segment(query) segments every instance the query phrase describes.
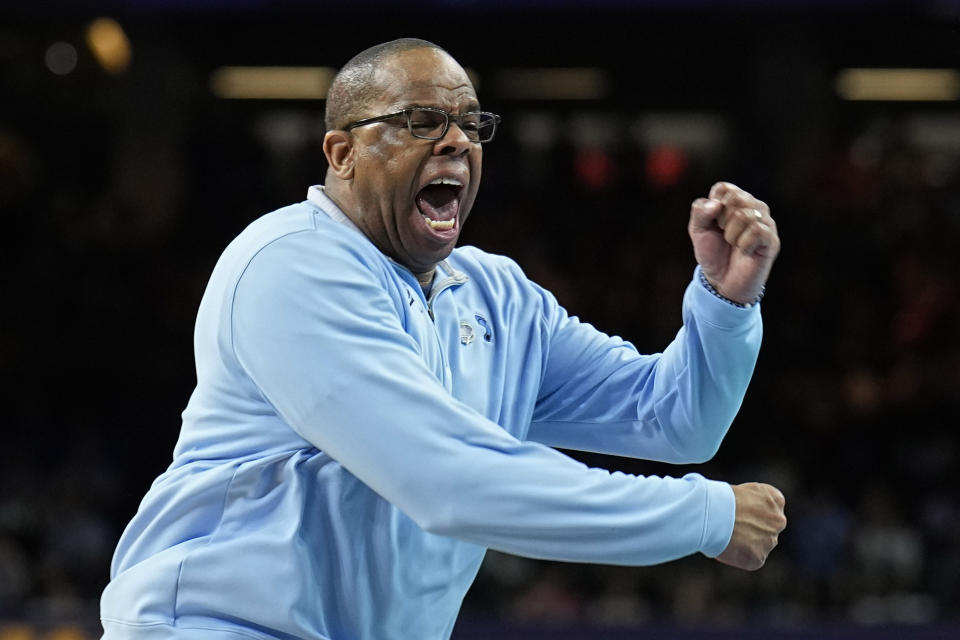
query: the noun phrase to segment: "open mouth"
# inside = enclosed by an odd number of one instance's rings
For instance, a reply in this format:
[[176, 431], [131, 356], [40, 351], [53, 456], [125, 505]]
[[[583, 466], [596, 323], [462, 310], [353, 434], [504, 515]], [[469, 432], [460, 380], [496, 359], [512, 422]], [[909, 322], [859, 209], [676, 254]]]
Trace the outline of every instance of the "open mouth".
[[421, 214], [428, 226], [435, 230], [449, 230], [455, 227], [460, 205], [460, 195], [463, 189], [463, 184], [455, 178], [436, 178], [422, 188], [416, 196], [416, 204]]

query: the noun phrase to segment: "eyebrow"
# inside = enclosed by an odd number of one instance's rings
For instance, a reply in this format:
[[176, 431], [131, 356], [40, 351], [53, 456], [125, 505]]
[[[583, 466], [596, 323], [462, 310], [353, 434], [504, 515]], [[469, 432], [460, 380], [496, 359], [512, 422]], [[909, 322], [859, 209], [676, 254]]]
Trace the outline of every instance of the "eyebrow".
[[[446, 110], [431, 104], [412, 103], [408, 103], [398, 107], [397, 111], [412, 108], [425, 108]], [[478, 112], [482, 109], [477, 101], [471, 101], [465, 107], [464, 113]]]

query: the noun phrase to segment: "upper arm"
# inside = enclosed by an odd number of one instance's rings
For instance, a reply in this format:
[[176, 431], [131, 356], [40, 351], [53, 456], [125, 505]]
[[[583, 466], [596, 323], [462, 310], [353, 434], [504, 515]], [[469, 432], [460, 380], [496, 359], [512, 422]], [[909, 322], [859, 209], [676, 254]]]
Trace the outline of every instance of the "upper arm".
[[664, 457], [670, 455], [652, 448], [660, 434], [660, 426], [656, 419], [656, 393], [664, 394], [657, 379], [660, 354], [639, 354], [633, 345], [617, 337], [608, 335], [568, 314], [548, 293], [544, 292], [544, 322], [543, 379], [528, 437], [552, 446], [644, 457]]

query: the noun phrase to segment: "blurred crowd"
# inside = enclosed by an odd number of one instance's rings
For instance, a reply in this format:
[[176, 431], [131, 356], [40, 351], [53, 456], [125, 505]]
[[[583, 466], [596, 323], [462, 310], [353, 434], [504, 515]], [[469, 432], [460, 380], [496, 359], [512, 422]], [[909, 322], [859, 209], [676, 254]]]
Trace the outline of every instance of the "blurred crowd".
[[[603, 625], [672, 624], [718, 628], [756, 625], [798, 629], [817, 624], [922, 625], [960, 618], [960, 498], [952, 471], [958, 466], [958, 437], [953, 425], [960, 396], [960, 320], [955, 276], [960, 270], [960, 258], [954, 247], [960, 233], [960, 157], [938, 150], [918, 149], [905, 135], [902, 117], [877, 117], [858, 120], [827, 143], [805, 150], [776, 167], [734, 165], [733, 173], [706, 161], [666, 187], [640, 158], [608, 151], [624, 176], [601, 190], [577, 171], [576, 151], [556, 158], [570, 173], [555, 176], [514, 216], [528, 228], [495, 233], [535, 279], [549, 282], [567, 306], [586, 320], [633, 340], [642, 352], [661, 349], [677, 328], [679, 296], [693, 266], [683, 223], [689, 200], [702, 194], [716, 177], [737, 181], [770, 203], [785, 246], [771, 277], [764, 302], [765, 344], [746, 402], [718, 456], [705, 466], [685, 468], [572, 453], [587, 463], [641, 474], [674, 475], [692, 470], [733, 482], [760, 480], [778, 485], [786, 494], [789, 525], [764, 570], [748, 575], [698, 557], [659, 567], [636, 569], [572, 566], [491, 555], [467, 604], [524, 622], [583, 621]], [[505, 193], [478, 227], [492, 218]]]
[[[552, 290], [571, 313], [650, 352], [662, 350], [680, 325], [680, 298], [695, 266], [685, 227], [689, 203], [721, 178], [740, 184], [769, 203], [784, 243], [763, 303], [765, 343], [745, 405], [715, 460], [692, 468], [569, 452], [588, 464], [645, 475], [678, 475], [691, 471], [732, 482], [770, 481], [786, 493], [789, 524], [767, 566], [758, 573], [741, 573], [699, 556], [648, 569], [541, 563], [491, 552], [465, 604], [464, 617], [550, 625], [800, 628], [820, 624], [919, 626], [960, 620], [960, 499], [955, 480], [960, 440], [953, 423], [960, 403], [960, 319], [956, 275], [960, 270], [960, 153], [917, 145], [898, 112], [840, 115], [791, 145], [775, 146], [793, 124], [768, 122], [755, 130], [728, 113], [731, 135], [710, 153], [641, 145], [625, 134], [631, 113], [586, 114], [614, 124], [612, 136], [565, 137], [576, 114], [557, 113], [558, 126], [532, 139], [537, 113], [526, 117], [506, 104], [503, 132], [486, 150], [484, 184], [462, 241], [515, 258], [531, 278]], [[167, 465], [193, 383], [192, 324], [206, 280], [225, 243], [258, 215], [306, 196], [306, 187], [323, 179], [318, 107], [250, 109], [192, 97], [190, 76], [157, 74], [143, 80], [153, 85], [117, 100], [108, 86], [81, 105], [11, 100], [0, 114], [0, 208], [8, 238], [1, 256], [6, 304], [0, 339], [0, 368], [7, 412], [0, 480], [0, 622], [2, 640], [94, 637], [99, 593], [107, 581], [112, 547], [150, 482]]]

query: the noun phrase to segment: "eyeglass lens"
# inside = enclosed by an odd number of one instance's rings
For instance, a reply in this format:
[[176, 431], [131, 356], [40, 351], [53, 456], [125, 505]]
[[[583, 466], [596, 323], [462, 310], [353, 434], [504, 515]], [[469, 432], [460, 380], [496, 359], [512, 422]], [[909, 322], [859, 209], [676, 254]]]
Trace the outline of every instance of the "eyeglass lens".
[[[443, 112], [425, 109], [412, 109], [408, 114], [409, 127], [412, 134], [417, 137], [428, 139], [440, 139], [446, 132], [448, 116]], [[450, 120], [459, 120], [459, 126], [470, 140], [476, 142], [484, 142], [492, 139], [495, 128], [495, 119], [491, 116], [478, 113], [470, 113], [463, 116], [450, 116]]]

